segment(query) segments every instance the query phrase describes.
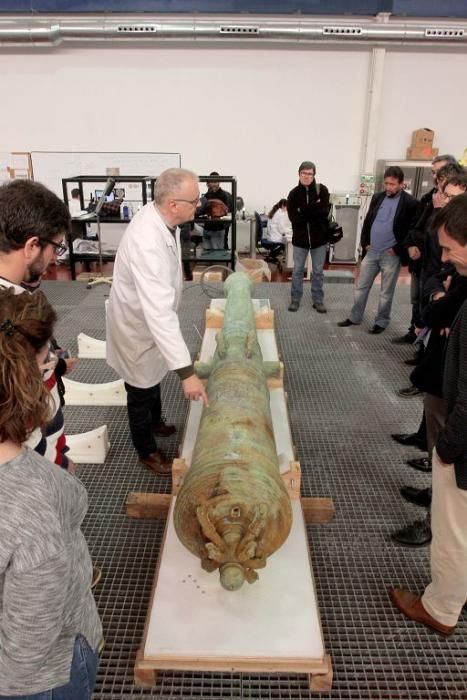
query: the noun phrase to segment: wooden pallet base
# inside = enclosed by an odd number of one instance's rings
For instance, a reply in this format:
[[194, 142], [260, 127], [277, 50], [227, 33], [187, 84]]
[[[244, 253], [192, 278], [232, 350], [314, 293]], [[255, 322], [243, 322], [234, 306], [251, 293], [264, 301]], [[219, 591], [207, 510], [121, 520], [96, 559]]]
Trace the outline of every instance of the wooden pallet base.
[[[159, 670], [228, 673], [306, 674], [311, 691], [324, 692], [331, 690], [333, 672], [331, 660], [324, 647], [304, 523], [328, 523], [334, 516], [333, 500], [329, 498], [300, 498], [300, 465], [294, 452], [280, 372], [280, 386], [270, 386], [270, 399], [279, 470], [290, 497], [293, 515], [291, 532], [285, 544], [268, 561], [268, 565], [261, 573], [262, 586], [247, 587], [235, 596], [221, 594], [217, 576], [204, 572], [196, 558], [185, 549], [177, 538], [173, 522], [173, 510], [177, 493], [190, 466], [202, 408], [195, 404], [191, 405], [180, 455], [172, 464], [172, 494], [146, 493], [129, 493], [126, 504], [128, 516], [141, 519], [167, 519], [164, 541], [156, 571], [143, 639], [134, 667], [135, 684], [142, 688], [154, 688]], [[278, 362], [272, 311], [267, 300], [253, 300], [259, 341], [265, 362]], [[200, 362], [209, 364], [215, 351], [215, 334], [223, 324], [222, 300], [213, 300], [207, 313], [206, 330], [200, 352]], [[290, 569], [295, 573], [294, 584], [290, 586]], [[284, 603], [278, 611], [277, 601]]]
[[[183, 670], [214, 672], [252, 672], [265, 673], [304, 672], [299, 669], [295, 669], [290, 666], [278, 669], [276, 663], [270, 663], [266, 660], [259, 662], [255, 659], [250, 662], [246, 661], [241, 663], [228, 665], [224, 663], [220, 665], [214, 661], [209, 665], [205, 660], [199, 664], [193, 660], [189, 665], [183, 662], [179, 664], [171, 664], [170, 670]], [[317, 692], [328, 692], [332, 690], [333, 673], [332, 662], [330, 654], [325, 654], [324, 661], [313, 670], [306, 672], [310, 690]], [[134, 670], [134, 678], [135, 686], [144, 689], [153, 688], [157, 682], [157, 675], [160, 670], [169, 670], [158, 667], [154, 668], [151, 661], [144, 660], [142, 648], [137, 652]]]

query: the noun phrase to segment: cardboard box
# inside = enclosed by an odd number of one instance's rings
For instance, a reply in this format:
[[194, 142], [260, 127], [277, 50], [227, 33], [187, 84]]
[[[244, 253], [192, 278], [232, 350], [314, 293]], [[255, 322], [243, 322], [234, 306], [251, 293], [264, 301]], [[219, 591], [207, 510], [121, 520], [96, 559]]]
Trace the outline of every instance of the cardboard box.
[[413, 131], [412, 138], [411, 147], [419, 147], [432, 146], [434, 139], [434, 131], [428, 128], [424, 128]]
[[425, 160], [430, 161], [439, 154], [439, 148], [432, 148], [429, 146], [422, 147], [411, 147], [407, 148], [406, 160]]

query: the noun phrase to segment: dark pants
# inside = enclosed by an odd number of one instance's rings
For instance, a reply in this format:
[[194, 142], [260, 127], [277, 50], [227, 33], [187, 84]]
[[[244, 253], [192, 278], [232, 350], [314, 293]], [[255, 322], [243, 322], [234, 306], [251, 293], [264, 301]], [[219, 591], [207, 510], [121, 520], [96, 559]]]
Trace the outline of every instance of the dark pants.
[[153, 431], [161, 419], [161, 397], [159, 384], [149, 388], [137, 388], [130, 385], [125, 382], [125, 387], [127, 394], [127, 406], [130, 430], [133, 444], [136, 450], [141, 457], [146, 457], [157, 450], [157, 446]]
[[424, 409], [421, 421], [419, 426], [416, 432], [416, 435], [423, 441], [427, 444], [426, 450], [427, 449], [428, 451], [427, 429], [427, 423], [426, 418], [425, 409]]

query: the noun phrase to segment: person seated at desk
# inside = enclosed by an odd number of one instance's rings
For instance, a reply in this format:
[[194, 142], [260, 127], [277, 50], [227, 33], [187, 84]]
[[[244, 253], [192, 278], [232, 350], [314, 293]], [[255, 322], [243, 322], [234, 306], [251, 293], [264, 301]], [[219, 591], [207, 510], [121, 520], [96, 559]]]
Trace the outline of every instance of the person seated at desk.
[[219, 177], [219, 173], [214, 171], [208, 176], [214, 178], [206, 183], [208, 188], [207, 192], [202, 196], [202, 208], [196, 213], [202, 216], [206, 215], [209, 220], [204, 224], [203, 247], [206, 250], [224, 250], [224, 245], [226, 236], [230, 227], [230, 222], [220, 221], [222, 217], [227, 216], [230, 211], [232, 213], [233, 203], [231, 194], [220, 187], [219, 181], [215, 179]]
[[[266, 234], [261, 243], [270, 250], [273, 255], [276, 255], [284, 250], [288, 237], [290, 238], [292, 234], [292, 228], [287, 211], [287, 199], [282, 198], [273, 206], [268, 215]], [[270, 244], [276, 244], [274, 246]]]

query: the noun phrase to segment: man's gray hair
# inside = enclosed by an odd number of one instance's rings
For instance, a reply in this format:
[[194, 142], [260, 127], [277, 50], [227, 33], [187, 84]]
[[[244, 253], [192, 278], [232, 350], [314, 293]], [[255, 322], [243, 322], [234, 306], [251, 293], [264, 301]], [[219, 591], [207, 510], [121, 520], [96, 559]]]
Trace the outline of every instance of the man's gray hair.
[[446, 161], [446, 164], [454, 163], [458, 164], [458, 161], [455, 156], [454, 156], [450, 154], [443, 154], [435, 157], [432, 161], [432, 163], [437, 163], [442, 161]]
[[180, 194], [182, 186], [186, 180], [191, 180], [198, 183], [198, 176], [190, 170], [178, 168], [171, 168], [161, 173], [157, 178], [154, 188], [154, 200], [156, 204], [161, 205], [169, 198]]

